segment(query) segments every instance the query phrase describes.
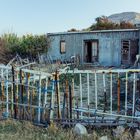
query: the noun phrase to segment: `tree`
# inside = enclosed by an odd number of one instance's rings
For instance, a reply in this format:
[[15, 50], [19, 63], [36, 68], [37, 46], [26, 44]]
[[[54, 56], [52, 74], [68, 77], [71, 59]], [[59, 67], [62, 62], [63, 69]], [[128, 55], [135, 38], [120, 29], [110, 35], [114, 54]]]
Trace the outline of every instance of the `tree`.
[[4, 34], [1, 36], [1, 40], [3, 41], [2, 47], [8, 50], [10, 54], [14, 55], [13, 56], [18, 53], [19, 54], [23, 57], [27, 57], [28, 56], [36, 58], [34, 57], [36, 57], [38, 53], [47, 53], [50, 41], [49, 40], [46, 35], [34, 35], [30, 34], [21, 36], [23, 37], [18, 37], [16, 34], [12, 33], [10, 34]]
[[131, 29], [136, 27], [132, 24], [128, 22], [123, 21], [121, 22], [119, 23], [121, 24], [115, 23], [114, 23], [110, 21], [109, 20], [106, 16], [100, 16], [102, 17], [98, 17], [94, 20], [97, 22], [93, 24], [88, 28], [85, 30], [89, 31], [98, 30], [102, 30], [117, 29]]
[[14, 53], [15, 51], [15, 53], [19, 52], [20, 42], [20, 41], [16, 34], [12, 33], [8, 34], [4, 34], [1, 36], [1, 40], [2, 38], [4, 48], [8, 49], [10, 51], [8, 52]]
[[10, 54], [7, 48], [5, 47], [4, 46], [4, 39], [3, 41], [1, 37], [0, 40], [0, 63], [6, 64], [10, 58], [10, 55], [8, 54]]
[[80, 31], [74, 28], [71, 29], [67, 31], [70, 32], [77, 32]]
[[135, 28], [135, 27], [132, 23], [124, 21], [123, 21], [121, 22], [120, 23], [120, 28], [122, 29], [126, 29]]

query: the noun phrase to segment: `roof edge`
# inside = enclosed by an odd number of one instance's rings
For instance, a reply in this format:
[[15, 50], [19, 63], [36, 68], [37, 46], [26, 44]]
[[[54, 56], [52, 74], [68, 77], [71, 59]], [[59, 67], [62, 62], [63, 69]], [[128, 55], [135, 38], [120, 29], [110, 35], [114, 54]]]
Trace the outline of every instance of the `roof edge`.
[[91, 33], [100, 33], [113, 32], [124, 32], [135, 31], [139, 31], [140, 29], [114, 29], [112, 30], [100, 30], [90, 31], [86, 31], [72, 32], [61, 32], [51, 33], [47, 33], [47, 35], [60, 35], [73, 34], [78, 34]]

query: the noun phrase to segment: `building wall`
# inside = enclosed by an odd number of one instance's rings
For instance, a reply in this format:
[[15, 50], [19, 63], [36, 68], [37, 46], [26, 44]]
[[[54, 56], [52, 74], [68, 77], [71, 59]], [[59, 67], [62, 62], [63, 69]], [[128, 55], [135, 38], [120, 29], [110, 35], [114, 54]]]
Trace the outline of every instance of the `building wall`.
[[[99, 63], [104, 66], [119, 66], [121, 63], [121, 41], [124, 39], [139, 39], [139, 35], [140, 35], [139, 31], [119, 31], [115, 32], [111, 31], [113, 32], [97, 32], [81, 33], [75, 33], [57, 34], [52, 34], [48, 35], [51, 39], [52, 40], [50, 46], [49, 53], [52, 57], [53, 60], [59, 59], [64, 60], [64, 59], [69, 60], [72, 55], [76, 55], [76, 54], [80, 55], [80, 60], [83, 64], [83, 60], [84, 48], [83, 50], [84, 44], [84, 40], [90, 40], [97, 39], [99, 42]], [[61, 54], [60, 51], [60, 42], [61, 40], [65, 40], [66, 44], [66, 52], [65, 54]]]

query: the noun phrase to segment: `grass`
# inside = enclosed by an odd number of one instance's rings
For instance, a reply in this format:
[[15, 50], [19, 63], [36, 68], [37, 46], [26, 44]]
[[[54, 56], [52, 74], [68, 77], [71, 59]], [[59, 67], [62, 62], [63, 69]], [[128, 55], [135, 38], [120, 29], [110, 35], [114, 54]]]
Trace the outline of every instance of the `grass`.
[[[56, 127], [55, 125], [51, 125], [51, 126], [47, 128], [35, 126], [29, 122], [25, 121], [7, 120], [3, 121], [0, 121], [0, 140], [67, 140], [81, 139], [81, 137], [76, 137], [78, 136], [73, 135], [73, 133], [71, 129], [63, 129], [60, 127]], [[83, 140], [86, 138], [83, 136], [82, 140], [83, 138]]]
[[[53, 124], [47, 128], [35, 126], [29, 122], [25, 121], [21, 121], [11, 120], [10, 119], [8, 120], [0, 121], [0, 140], [98, 140], [99, 138], [100, 137], [104, 135], [108, 135], [109, 138], [113, 140], [115, 140], [112, 135], [112, 130], [108, 128], [109, 129], [96, 128], [88, 129], [89, 134], [86, 136], [79, 136], [74, 134], [72, 128], [62, 128], [61, 126], [57, 126], [54, 124]], [[128, 132], [127, 136], [129, 136], [130, 140], [132, 139], [132, 136], [130, 132]], [[126, 136], [126, 133], [125, 134]]]

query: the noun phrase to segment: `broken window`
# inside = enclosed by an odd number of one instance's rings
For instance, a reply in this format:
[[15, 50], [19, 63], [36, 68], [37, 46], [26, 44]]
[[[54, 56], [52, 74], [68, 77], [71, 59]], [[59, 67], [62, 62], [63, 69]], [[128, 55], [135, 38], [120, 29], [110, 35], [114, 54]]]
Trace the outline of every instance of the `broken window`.
[[66, 42], [64, 41], [60, 41], [60, 52], [61, 54], [66, 53]]
[[121, 52], [122, 60], [122, 64], [134, 64], [135, 60], [136, 60], [136, 56], [138, 53], [138, 47], [139, 49], [138, 43], [138, 39], [132, 40], [128, 39], [130, 40], [122, 40], [122, 48]]

